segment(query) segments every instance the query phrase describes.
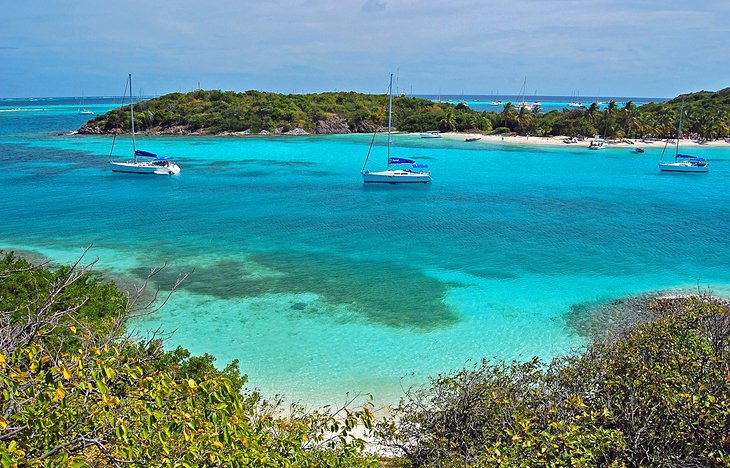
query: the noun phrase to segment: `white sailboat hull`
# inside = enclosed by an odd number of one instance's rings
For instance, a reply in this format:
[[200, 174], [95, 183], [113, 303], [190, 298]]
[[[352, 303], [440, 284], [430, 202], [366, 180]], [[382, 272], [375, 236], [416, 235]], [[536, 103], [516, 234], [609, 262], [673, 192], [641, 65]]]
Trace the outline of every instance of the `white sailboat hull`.
[[362, 174], [364, 183], [375, 183], [398, 184], [429, 183], [432, 180], [429, 172], [414, 172], [402, 170], [387, 170], [385, 171], [374, 172], [364, 171]]
[[687, 172], [704, 173], [709, 172], [709, 164], [702, 166], [690, 163], [691, 162], [675, 162], [673, 163], [659, 163], [660, 171], [665, 172]]
[[167, 161], [167, 164], [162, 164], [159, 162], [139, 162], [129, 161], [127, 162], [110, 162], [110, 167], [112, 172], [141, 174], [166, 175], [180, 174], [180, 169], [177, 164]]

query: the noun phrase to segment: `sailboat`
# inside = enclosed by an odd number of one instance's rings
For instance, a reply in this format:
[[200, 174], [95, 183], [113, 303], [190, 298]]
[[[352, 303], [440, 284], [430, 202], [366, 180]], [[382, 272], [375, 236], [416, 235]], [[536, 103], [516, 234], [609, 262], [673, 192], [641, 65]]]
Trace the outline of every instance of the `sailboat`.
[[[366, 168], [370, 155], [377, 131], [374, 133], [366, 159], [361, 172], [364, 183], [385, 183], [392, 184], [415, 183], [428, 183], [432, 181], [428, 165], [424, 164], [418, 164], [415, 160], [404, 158], [391, 157], [390, 153], [391, 143], [392, 121], [392, 94], [393, 74], [390, 74], [388, 116], [387, 147], [387, 169], [383, 171], [373, 172], [367, 170]], [[391, 168], [393, 166], [402, 167], [402, 169]]]
[[143, 174], [171, 175], [180, 173], [180, 167], [173, 161], [168, 158], [159, 156], [153, 153], [136, 149], [136, 145], [134, 115], [134, 109], [132, 95], [132, 87], [131, 74], [128, 75], [128, 83], [130, 95], [131, 131], [133, 147], [133, 160], [122, 162], [113, 161], [112, 156], [116, 134], [112, 144], [109, 162], [112, 172]]
[[665, 145], [660, 158], [659, 165], [660, 171], [665, 172], [684, 172], [705, 173], [709, 171], [709, 163], [703, 158], [695, 156], [683, 154], [679, 154], [679, 143], [682, 138], [682, 120], [683, 116], [684, 102], [682, 102], [679, 119], [677, 137], [676, 141], [674, 162], [663, 162], [663, 157], [669, 141]]
[[525, 76], [518, 100], [521, 101], [517, 104], [515, 106], [518, 111], [522, 108], [532, 111], [535, 105], [527, 103], [525, 99], [526, 83], [526, 78]]
[[581, 108], [585, 107], [582, 102], [578, 99], [578, 93], [572, 93], [571, 96], [571, 102], [568, 103], [568, 107], [575, 108]]
[[84, 97], [83, 92], [82, 90], [82, 95], [79, 106], [78, 113], [78, 114], [83, 115], [94, 115], [93, 111], [89, 109], [84, 107]]

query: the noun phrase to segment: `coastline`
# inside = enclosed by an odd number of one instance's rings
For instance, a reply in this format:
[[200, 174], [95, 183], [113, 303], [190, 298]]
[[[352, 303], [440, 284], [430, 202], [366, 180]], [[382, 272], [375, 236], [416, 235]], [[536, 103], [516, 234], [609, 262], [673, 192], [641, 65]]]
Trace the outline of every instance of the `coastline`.
[[[463, 140], [467, 138], [481, 138], [473, 143], [477, 144], [484, 143], [506, 145], [541, 146], [580, 147], [588, 148], [589, 144], [593, 139], [589, 138], [573, 143], [564, 143], [568, 136], [551, 136], [547, 137], [508, 135], [450, 132], [441, 134], [446, 138], [458, 140]], [[622, 139], [620, 140], [605, 140], [606, 147], [627, 148], [661, 148], [665, 145], [665, 140]], [[701, 143], [695, 140], [683, 139], [680, 146], [687, 147], [730, 147], [730, 143], [723, 140], [718, 140], [703, 142]]]
[[[443, 132], [442, 137], [454, 140], [462, 140], [475, 138], [474, 144], [494, 144], [510, 146], [542, 146], [565, 147], [579, 147], [588, 148], [593, 138], [589, 137], [576, 141], [565, 143], [569, 136], [549, 136], [545, 137], [533, 136], [489, 134], [462, 132]], [[317, 136], [350, 135], [360, 134], [364, 135], [371, 134], [366, 132], [334, 133], [307, 132], [299, 127], [287, 132], [275, 131], [271, 132], [265, 131], [254, 133], [249, 130], [243, 131], [213, 133], [204, 131], [191, 131], [178, 127], [174, 127], [166, 130], [148, 130], [137, 133], [141, 135], [160, 136], [254, 138]], [[662, 148], [667, 141], [661, 139], [648, 140], [639, 138], [605, 139], [606, 148]], [[730, 139], [721, 139], [709, 141], [699, 141], [686, 138], [681, 141], [681, 147], [707, 148], [730, 147]], [[90, 131], [83, 126], [79, 129], [66, 135], [114, 135], [116, 132], [108, 132]], [[395, 130], [392, 134], [406, 134], [418, 137], [419, 132], [399, 132]], [[669, 145], [673, 146], [677, 140], [670, 140]], [[119, 132], [115, 134], [130, 134], [126, 132]]]

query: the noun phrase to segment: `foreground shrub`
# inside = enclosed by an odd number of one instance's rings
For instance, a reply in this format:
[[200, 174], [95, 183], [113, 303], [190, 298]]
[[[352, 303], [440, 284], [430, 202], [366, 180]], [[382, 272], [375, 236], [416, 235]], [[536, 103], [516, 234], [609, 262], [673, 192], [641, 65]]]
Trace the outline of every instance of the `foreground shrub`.
[[491, 365], [484, 361], [479, 368], [436, 378], [428, 388], [410, 392], [395, 411], [395, 418], [380, 425], [378, 431], [383, 443], [402, 455], [404, 464], [417, 466], [730, 466], [730, 317], [726, 303], [705, 297], [677, 300], [659, 300], [652, 304], [659, 318], [611, 342], [591, 345], [583, 354], [559, 359], [546, 366], [535, 360], [525, 363]]
[[[142, 342], [116, 333], [124, 328], [107, 320], [89, 323], [81, 320], [84, 305], [92, 303], [102, 308], [102, 297], [114, 298], [105, 305], [117, 312], [121, 293], [112, 285], [98, 289], [98, 280], [89, 281], [89, 270], [75, 266], [50, 273], [6, 256], [0, 268], [0, 337], [3, 345], [0, 351], [0, 462], [4, 466], [116, 466], [130, 464], [140, 466], [369, 466], [375, 462], [361, 455], [364, 442], [350, 435], [357, 424], [371, 425], [372, 415], [369, 405], [356, 410], [344, 408], [309, 413], [293, 406], [286, 415], [279, 410], [279, 402], [264, 402], [256, 392], [241, 391], [247, 377], [241, 375], [235, 362], [219, 372], [210, 356], [194, 357], [182, 349], [164, 352], [159, 341]], [[40, 284], [46, 285], [34, 294], [24, 294]], [[26, 300], [9, 299], [17, 290]], [[122, 323], [129, 315], [122, 314], [118, 319]]]

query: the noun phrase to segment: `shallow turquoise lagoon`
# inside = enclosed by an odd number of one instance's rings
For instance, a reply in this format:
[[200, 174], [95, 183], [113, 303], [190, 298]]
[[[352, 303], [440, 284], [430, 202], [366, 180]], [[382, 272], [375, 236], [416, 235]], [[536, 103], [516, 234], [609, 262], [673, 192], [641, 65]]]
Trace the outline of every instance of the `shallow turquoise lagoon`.
[[[97, 268], [125, 281], [141, 281], [150, 268], [168, 265], [154, 284], [165, 290], [185, 271], [192, 275], [161, 312], [133, 323], [139, 331], [162, 329], [173, 333], [168, 343], [216, 355], [221, 366], [237, 358], [252, 387], [311, 405], [342, 402], [347, 394], [372, 393], [379, 403], [393, 402], [409, 385], [425, 383], [427, 376], [473, 364], [482, 359], [550, 358], [585, 344], [567, 317], [572, 308], [655, 290], [708, 287], [720, 295], [730, 292], [730, 247], [726, 239], [730, 218], [730, 146], [692, 151], [711, 160], [711, 174], [659, 174], [656, 164], [662, 147], [657, 144], [642, 154], [611, 148], [595, 153], [582, 148], [509, 148], [444, 139], [427, 141], [414, 136], [396, 135], [394, 155], [417, 158], [430, 165], [435, 183], [425, 187], [363, 186], [359, 174], [370, 139], [368, 135], [272, 138], [182, 137], [139, 137], [139, 148], [178, 158], [181, 176], [163, 177], [111, 174], [106, 167], [111, 138], [60, 134], [84, 123], [74, 107], [46, 105], [42, 111], [0, 112], [0, 248], [33, 251], [63, 263], [75, 260], [92, 243], [91, 256], [100, 258]], [[370, 159], [371, 170], [384, 167], [384, 147], [378, 146]], [[114, 154], [121, 158], [131, 153], [130, 139], [118, 138]]]

